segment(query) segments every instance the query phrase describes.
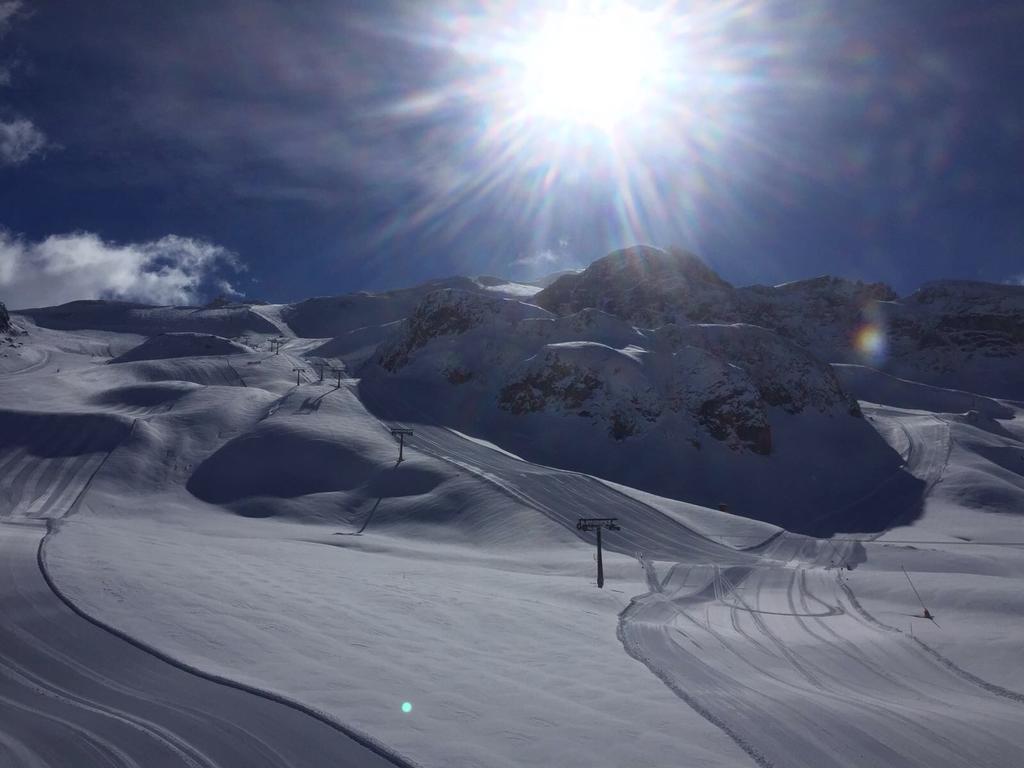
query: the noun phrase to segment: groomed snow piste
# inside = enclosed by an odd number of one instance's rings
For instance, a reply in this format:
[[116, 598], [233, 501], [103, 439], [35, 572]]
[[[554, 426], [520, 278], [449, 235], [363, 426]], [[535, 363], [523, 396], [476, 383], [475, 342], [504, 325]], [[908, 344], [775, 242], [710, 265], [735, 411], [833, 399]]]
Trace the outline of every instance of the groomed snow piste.
[[[1019, 403], [923, 385], [861, 369], [808, 367], [820, 380], [808, 398], [837, 384], [860, 401], [853, 433], [883, 459], [857, 464], [858, 478], [835, 507], [815, 510], [837, 534], [817, 540], [760, 521], [747, 493], [742, 517], [530, 460], [519, 449], [569, 417], [541, 414], [519, 435], [455, 431], [449, 407], [424, 408], [400, 386], [366, 386], [355, 378], [382, 339], [401, 339], [404, 308], [381, 310], [366, 297], [354, 299], [352, 320], [320, 332], [326, 304], [185, 310], [90, 303], [13, 315], [22, 332], [4, 342], [0, 373], [0, 536], [11, 566], [5, 586], [2, 705], [0, 760], [19, 765], [180, 765], [183, 752], [194, 765], [366, 765], [373, 758], [423, 766], [1012, 766], [1024, 751], [1024, 653], [1018, 635], [1024, 608], [1024, 410]], [[81, 612], [187, 668], [244, 686], [231, 705], [165, 676], [172, 665], [146, 654], [116, 670], [121, 640], [76, 616], [41, 584], [34, 548], [48, 527], [39, 560], [61, 594]], [[574, 529], [583, 517], [618, 517], [622, 530], [605, 534], [605, 589], [596, 589], [593, 536]], [[46, 619], [87, 625], [89, 640], [46, 646]], [[527, 302], [529, 291], [479, 279], [471, 295]], [[801, 445], [792, 412], [769, 412], [775, 440]], [[748, 351], [740, 375], [762, 399], [767, 387]], [[412, 427], [402, 463], [389, 426]], [[323, 719], [281, 705], [279, 716], [254, 691], [285, 700]], [[721, 451], [739, 469], [767, 457]], [[762, 519], [785, 519], [781, 490]], [[732, 356], [696, 334], [686, 346]], [[791, 460], [779, 463], [778, 482], [797, 481]], [[297, 336], [290, 323], [301, 317], [320, 337]], [[212, 732], [202, 707], [218, 708], [224, 723]], [[904, 567], [935, 621], [925, 619]], [[418, 307], [438, 286], [401, 301]], [[457, 423], [472, 426], [488, 415], [474, 412]], [[373, 305], [369, 323], [356, 316]]]

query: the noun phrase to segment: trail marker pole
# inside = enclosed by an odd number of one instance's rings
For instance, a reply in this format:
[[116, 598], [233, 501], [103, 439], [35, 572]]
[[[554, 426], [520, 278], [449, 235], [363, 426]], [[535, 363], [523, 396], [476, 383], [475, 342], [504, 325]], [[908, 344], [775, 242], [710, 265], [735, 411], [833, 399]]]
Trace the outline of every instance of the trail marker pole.
[[403, 452], [404, 450], [404, 436], [413, 436], [413, 430], [405, 428], [391, 428], [391, 434], [399, 438], [400, 444], [400, 449], [398, 461], [399, 463], [404, 460]]
[[922, 618], [925, 618], [934, 621], [934, 618], [925, 605], [920, 595], [914, 586], [905, 568], [901, 564], [901, 569], [904, 573], [914, 593], [917, 597], [922, 606], [923, 614]]
[[597, 582], [599, 588], [603, 588], [604, 582], [602, 547], [602, 531], [604, 528], [615, 531], [622, 529], [617, 524], [617, 518], [579, 518], [576, 526], [578, 530], [585, 531], [596, 530], [597, 560]]
[[292, 371], [296, 372], [296, 386], [300, 386], [300, 379], [301, 373], [306, 369], [299, 367], [293, 367]]

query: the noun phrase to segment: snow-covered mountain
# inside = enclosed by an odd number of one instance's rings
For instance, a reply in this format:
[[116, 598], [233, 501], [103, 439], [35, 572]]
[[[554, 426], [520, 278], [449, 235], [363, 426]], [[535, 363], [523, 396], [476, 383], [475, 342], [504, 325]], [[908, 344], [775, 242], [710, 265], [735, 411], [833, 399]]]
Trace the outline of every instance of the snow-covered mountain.
[[[883, 287], [827, 278], [772, 288], [731, 288], [694, 258], [644, 250], [568, 278], [585, 286], [544, 307], [534, 288], [494, 278], [455, 279], [402, 291], [275, 305], [221, 302], [205, 307], [159, 307], [92, 301], [14, 313], [15, 330], [0, 336], [0, 591], [6, 607], [0, 640], [8, 714], [0, 724], [0, 753], [22, 764], [175, 764], [216, 759], [224, 765], [370, 763], [331, 751], [347, 732], [399, 764], [605, 768], [626, 765], [925, 766], [1012, 765], [1024, 748], [1020, 529], [1024, 495], [1024, 411], [1018, 402], [923, 383], [913, 377], [978, 376], [1010, 392], [1018, 381], [1019, 295], [1002, 287], [945, 282], [901, 300]], [[604, 532], [606, 588], [594, 589], [594, 535], [576, 530], [579, 517], [617, 517], [621, 528]], [[227, 703], [160, 658], [244, 689]], [[296, 728], [312, 712], [338, 727], [320, 735]], [[763, 520], [817, 533], [844, 532], [827, 540], [798, 535]], [[641, 268], [659, 276], [638, 289], [625, 279]], [[399, 461], [395, 425], [413, 428]]]
[[535, 296], [533, 302], [560, 315], [595, 306], [646, 328], [667, 322], [747, 323], [768, 328], [808, 349], [822, 360], [841, 363], [865, 363], [897, 375], [948, 387], [954, 387], [1002, 397], [1024, 397], [1024, 366], [1012, 364], [1024, 354], [1024, 287], [961, 281], [933, 281], [904, 299], [886, 285], [826, 276], [774, 286], [732, 287], [692, 254], [640, 246], [613, 253], [595, 262], [581, 273], [563, 276]]
[[[424, 417], [485, 438], [534, 461], [591, 473], [632, 486], [695, 502], [757, 512], [759, 519], [805, 529], [825, 511], [860, 496], [868, 477], [898, 469], [899, 458], [862, 418], [856, 402], [845, 392], [831, 367], [776, 333], [752, 325], [665, 325], [653, 330], [638, 328], [598, 309], [587, 309], [561, 317], [518, 300], [445, 289], [429, 294], [361, 369], [363, 397], [395, 418], [420, 421]], [[852, 449], [857, 461], [842, 460]]]

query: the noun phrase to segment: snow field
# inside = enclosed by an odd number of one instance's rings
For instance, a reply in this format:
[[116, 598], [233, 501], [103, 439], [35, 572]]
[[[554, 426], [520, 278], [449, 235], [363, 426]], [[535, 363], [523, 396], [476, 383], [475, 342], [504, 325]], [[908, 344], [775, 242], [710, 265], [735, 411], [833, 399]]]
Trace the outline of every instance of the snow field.
[[[1022, 413], [1014, 404], [988, 400], [966, 412], [944, 412], [964, 398], [897, 385], [901, 405], [863, 403], [868, 420], [902, 458], [898, 484], [887, 474], [849, 515], [920, 498], [906, 524], [877, 536], [848, 533], [831, 542], [788, 534], [769, 525], [536, 464], [434, 424], [418, 423], [400, 465], [394, 440], [357, 397], [355, 382], [296, 385], [292, 370], [319, 342], [293, 339], [278, 356], [263, 350], [105, 364], [141, 341], [99, 332], [32, 329], [41, 364], [0, 377], [0, 467], [19, 467], [0, 476], [0, 515], [64, 517], [46, 546], [46, 559], [60, 588], [89, 613], [191, 665], [299, 700], [429, 766], [795, 765], [1008, 766], [1024, 751], [1024, 659], [1019, 641], [1021, 547], [1005, 546], [1020, 532]], [[619, 516], [624, 531], [606, 537], [606, 590], [594, 589], [593, 541], [572, 529], [577, 516]], [[912, 618], [920, 609], [899, 568], [904, 565], [939, 623]], [[262, 307], [256, 319], [279, 332], [280, 309]]]

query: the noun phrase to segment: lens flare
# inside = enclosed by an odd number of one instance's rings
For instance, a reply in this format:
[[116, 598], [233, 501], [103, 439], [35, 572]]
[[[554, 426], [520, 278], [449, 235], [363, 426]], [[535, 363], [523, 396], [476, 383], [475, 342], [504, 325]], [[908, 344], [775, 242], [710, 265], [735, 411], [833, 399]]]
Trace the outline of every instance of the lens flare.
[[878, 365], [886, 359], [888, 348], [888, 341], [886, 331], [879, 323], [867, 323], [859, 328], [854, 337], [854, 347], [858, 354], [864, 361], [873, 365]]
[[402, 712], [407, 714], [411, 712], [413, 708], [411, 702], [406, 701], [402, 703], [401, 708]]
[[520, 52], [523, 67], [522, 96], [527, 112], [542, 118], [609, 129], [621, 120], [636, 119], [636, 113], [659, 95], [665, 59], [663, 43], [657, 31], [656, 17], [626, 6], [611, 6], [602, 9], [559, 13], [548, 16], [535, 36], [527, 39]]

